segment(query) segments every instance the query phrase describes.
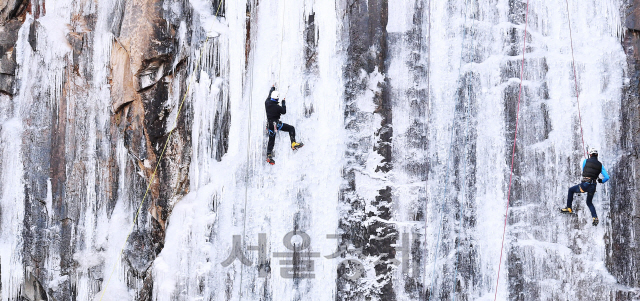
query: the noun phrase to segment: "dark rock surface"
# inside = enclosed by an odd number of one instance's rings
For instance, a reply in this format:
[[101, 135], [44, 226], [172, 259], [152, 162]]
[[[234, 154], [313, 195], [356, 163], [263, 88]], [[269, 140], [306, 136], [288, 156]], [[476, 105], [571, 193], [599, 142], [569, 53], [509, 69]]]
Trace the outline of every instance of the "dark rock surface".
[[[187, 103], [176, 122], [168, 117], [179, 108], [169, 102], [171, 93], [185, 94], [185, 81], [172, 85], [176, 77], [185, 78], [187, 64], [175, 64], [176, 60], [184, 60], [186, 54], [177, 50], [176, 24], [164, 19], [172, 13], [164, 10], [162, 1], [121, 1], [122, 7], [114, 7], [112, 26], [115, 35], [111, 58], [111, 114], [107, 124], [96, 124], [94, 109], [82, 100], [91, 88], [94, 72], [94, 52], [96, 16], [90, 13], [73, 16], [67, 36], [70, 52], [59, 81], [52, 84], [42, 72], [33, 78], [53, 87], [22, 94], [33, 102], [25, 125], [23, 157], [26, 171], [24, 175], [25, 212], [23, 238], [24, 265], [33, 271], [33, 276], [43, 284], [39, 287], [48, 288], [52, 273], [64, 276], [55, 289], [44, 289], [43, 295], [55, 300], [72, 300], [77, 291], [74, 275], [83, 260], [76, 255], [89, 242], [79, 234], [78, 229], [97, 226], [84, 224], [86, 215], [97, 215], [101, 207], [106, 209], [110, 217], [118, 199], [125, 197], [132, 208], [140, 206], [160, 155], [165, 154], [142, 206], [140, 215], [124, 251], [122, 260], [129, 268], [128, 275], [132, 289], [136, 289], [136, 281], [143, 283], [138, 293], [142, 301], [150, 298], [153, 281], [148, 272], [155, 256], [163, 249], [166, 221], [171, 211], [170, 201], [188, 192], [187, 174], [190, 157], [190, 131], [185, 112], [191, 110]], [[15, 87], [16, 58], [14, 49], [24, 17], [19, 15], [25, 10], [20, 6], [10, 12], [8, 8], [1, 10], [0, 17], [13, 16], [0, 26], [0, 91], [13, 96]], [[36, 18], [28, 28], [28, 42], [36, 60], [46, 67], [43, 54], [48, 46], [40, 36], [51, 34]], [[96, 162], [86, 156], [86, 148], [92, 140], [92, 135], [97, 135]], [[128, 151], [125, 166], [119, 165], [118, 141], [123, 141]], [[183, 3], [184, 14], [178, 19], [189, 21], [190, 5]], [[48, 270], [44, 263], [57, 260], [56, 271]], [[104, 279], [95, 277], [92, 284], [97, 289]], [[169, 129], [176, 128], [165, 150]], [[96, 196], [95, 205], [89, 205], [87, 195]], [[79, 183], [95, 183], [93, 187], [76, 185]], [[48, 211], [48, 196], [52, 212]], [[126, 175], [122, 184], [121, 172]], [[96, 125], [92, 133], [91, 124]]]
[[[620, 284], [629, 287], [640, 287], [640, 247], [637, 243], [637, 237], [640, 232], [640, 216], [637, 212], [640, 208], [640, 196], [635, 179], [637, 170], [640, 166], [638, 147], [640, 143], [640, 49], [640, 32], [639, 15], [640, 1], [634, 0], [626, 0], [627, 15], [625, 22], [626, 30], [622, 44], [627, 56], [627, 76], [630, 80], [623, 88], [621, 102], [621, 127], [618, 147], [621, 151], [619, 162], [614, 170], [616, 176], [611, 179], [611, 194], [615, 196], [615, 200], [611, 202], [611, 228], [605, 237], [607, 255], [606, 262], [607, 268]], [[619, 301], [637, 300], [639, 296], [637, 292], [619, 292], [611, 299]]]
[[[386, 30], [389, 3], [385, 0], [378, 1], [347, 1], [344, 9], [345, 35], [347, 42], [347, 62], [343, 72], [345, 83], [345, 110], [344, 114], [346, 130], [350, 133], [349, 149], [345, 155], [348, 163], [344, 168], [345, 186], [341, 192], [341, 200], [349, 208], [345, 218], [340, 221], [340, 228], [343, 232], [341, 243], [345, 250], [351, 245], [362, 252], [358, 255], [364, 267], [359, 267], [355, 264], [348, 267], [340, 266], [338, 271], [336, 300], [356, 300], [373, 299], [396, 300], [392, 282], [392, 273], [396, 250], [390, 246], [399, 238], [397, 229], [391, 224], [382, 221], [391, 219], [393, 187], [387, 186], [381, 188], [374, 200], [368, 200], [357, 193], [356, 173], [367, 167], [366, 156], [372, 152], [379, 154], [382, 159], [374, 167], [376, 175], [382, 177], [392, 169], [391, 144], [393, 135], [392, 122], [392, 113], [387, 80], [378, 82], [375, 88], [374, 95], [370, 100], [375, 108], [373, 112], [362, 111], [358, 103], [370, 84], [369, 77], [385, 76], [388, 51], [388, 38]], [[363, 279], [350, 280], [347, 273], [363, 268], [368, 269], [373, 268], [377, 281], [375, 290], [362, 283]], [[360, 131], [360, 127], [376, 129], [373, 134]], [[370, 113], [380, 117], [380, 123], [376, 124]]]
[[0, 92], [12, 95], [14, 92], [15, 81], [16, 61], [15, 45], [18, 37], [18, 31], [24, 21], [24, 17], [29, 1], [17, 0], [0, 1]]
[[18, 18], [25, 13], [25, 12], [30, 5], [30, 1], [24, 0], [4, 0], [0, 2], [0, 25], [4, 25], [9, 21]]

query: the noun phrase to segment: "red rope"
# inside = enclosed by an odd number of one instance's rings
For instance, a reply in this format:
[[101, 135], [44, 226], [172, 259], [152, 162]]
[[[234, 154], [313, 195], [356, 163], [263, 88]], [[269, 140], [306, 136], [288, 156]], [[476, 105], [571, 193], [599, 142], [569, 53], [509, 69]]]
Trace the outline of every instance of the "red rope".
[[572, 62], [574, 74], [575, 86], [577, 103], [578, 107], [579, 119], [581, 135], [583, 147], [583, 151], [586, 159], [587, 157], [586, 149], [584, 141], [584, 137], [583, 130], [581, 122], [581, 117], [579, 101], [579, 93], [577, 81], [577, 75], [575, 65], [574, 51], [573, 49], [572, 34], [570, 18], [569, 11], [568, 0], [565, 0], [566, 3], [568, 18], [570, 37], [570, 41], [572, 58]]
[[524, 41], [522, 61], [519, 92], [517, 109], [516, 114], [516, 123], [513, 146], [512, 153], [511, 169], [510, 173], [509, 184], [507, 199], [507, 206], [505, 214], [505, 218], [503, 230], [502, 243], [501, 248], [499, 265], [494, 301], [497, 299], [497, 295], [499, 282], [501, 263], [502, 258], [503, 254], [504, 241], [506, 229], [510, 199], [510, 193], [512, 182], [513, 169], [515, 154], [515, 150], [517, 138], [518, 129], [519, 113], [522, 91], [522, 85], [524, 70], [524, 62], [526, 46], [527, 20], [528, 22], [528, 9], [529, 1], [527, 0], [526, 12], [525, 23]]

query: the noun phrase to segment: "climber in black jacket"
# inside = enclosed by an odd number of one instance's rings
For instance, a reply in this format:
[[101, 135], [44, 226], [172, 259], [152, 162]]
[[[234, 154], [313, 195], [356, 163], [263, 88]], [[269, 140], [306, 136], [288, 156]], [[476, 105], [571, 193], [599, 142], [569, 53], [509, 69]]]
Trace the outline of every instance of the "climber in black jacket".
[[[610, 179], [609, 175], [601, 162], [598, 161], [598, 150], [592, 147], [588, 152], [590, 157], [582, 162], [583, 171], [581, 184], [568, 188], [567, 207], [559, 210], [563, 213], [573, 213], [572, 207], [573, 197], [573, 193], [587, 193], [586, 203], [591, 213], [593, 221], [592, 225], [597, 226], [599, 222], [595, 209], [592, 203], [592, 200], [596, 191], [596, 182], [605, 183]], [[603, 175], [603, 179], [598, 178], [601, 173]]]
[[272, 153], [275, 142], [275, 138], [278, 131], [282, 131], [289, 132], [291, 143], [291, 149], [296, 150], [304, 145], [301, 143], [297, 143], [295, 137], [295, 129], [293, 126], [283, 123], [279, 120], [281, 115], [286, 114], [286, 102], [284, 98], [282, 101], [282, 106], [280, 106], [278, 102], [279, 98], [279, 92], [272, 86], [265, 102], [265, 108], [267, 116], [267, 128], [269, 132], [269, 139], [267, 149], [267, 162], [272, 165], [275, 164]]

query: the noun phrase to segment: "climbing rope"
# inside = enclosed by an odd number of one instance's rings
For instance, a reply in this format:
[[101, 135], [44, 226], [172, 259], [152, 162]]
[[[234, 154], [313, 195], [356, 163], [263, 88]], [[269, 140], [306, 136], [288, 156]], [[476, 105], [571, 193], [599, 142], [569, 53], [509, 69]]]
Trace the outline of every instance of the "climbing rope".
[[[450, 167], [452, 154], [453, 140], [455, 129], [456, 106], [454, 103], [452, 117], [453, 115], [453, 123], [451, 128], [450, 143], [449, 151], [448, 152], [445, 185], [442, 203], [440, 211], [440, 217], [436, 247], [434, 257], [434, 264], [432, 274], [431, 293], [429, 296], [429, 300], [431, 300], [431, 296], [434, 294], [434, 290], [437, 260], [438, 253], [439, 249], [440, 237], [442, 229], [442, 224], [444, 212], [445, 201], [447, 198], [447, 194], [448, 188], [450, 181]], [[464, 43], [466, 39], [466, 33], [465, 26], [467, 22], [468, 10], [468, 2], [465, 0], [465, 9], [464, 16], [465, 14], [464, 22], [462, 27], [463, 35], [461, 46], [459, 69], [458, 79], [461, 77], [461, 73], [463, 57]]]
[[[161, 161], [173, 132], [177, 126], [177, 121], [187, 96], [189, 93], [191, 85], [194, 81], [191, 81], [188, 86], [182, 99], [174, 121], [175, 127], [171, 129], [157, 162], [142, 200], [138, 208], [135, 216], [119, 254], [114, 263], [112, 271], [104, 288], [101, 295], [100, 300], [102, 300], [106, 292], [119, 260], [122, 256], [124, 249], [136, 223], [143, 205], [150, 189], [150, 187], [154, 180]], [[204, 50], [209, 39], [208, 34], [195, 65], [194, 72], [197, 72]], [[223, 0], [220, 0], [215, 16], [217, 17]], [[214, 23], [213, 23], [210, 30], [213, 30]], [[195, 81], [195, 76], [192, 77]]]
[[572, 64], [574, 75], [575, 88], [579, 117], [580, 128], [583, 147], [583, 152], [585, 156], [585, 158], [588, 158], [584, 141], [584, 137], [582, 125], [581, 120], [581, 115], [579, 101], [579, 93], [577, 79], [577, 74], [575, 64], [574, 52], [573, 48], [572, 35], [571, 24], [569, 10], [568, 0], [565, 0], [566, 4], [568, 19], [569, 30], [570, 36], [570, 41], [572, 57]]
[[281, 36], [280, 49], [279, 66], [278, 81], [278, 85], [280, 85], [281, 74], [282, 66], [282, 50], [284, 35], [284, 31], [285, 27], [284, 23], [285, 19], [286, 1], [287, 0], [283, 0], [282, 18], [282, 22], [281, 27], [282, 25]]
[[516, 114], [516, 123], [515, 127], [514, 140], [512, 150], [511, 170], [510, 173], [508, 190], [507, 199], [507, 203], [503, 231], [501, 248], [499, 266], [497, 277], [496, 288], [495, 290], [494, 301], [497, 299], [497, 294], [498, 290], [500, 273], [501, 263], [503, 253], [504, 241], [506, 229], [508, 214], [510, 199], [510, 193], [512, 181], [514, 161], [515, 155], [515, 150], [517, 139], [518, 127], [519, 115], [519, 111], [522, 93], [522, 86], [524, 70], [524, 62], [526, 46], [526, 39], [528, 16], [529, 1], [527, 0], [525, 20], [525, 29], [523, 39], [523, 48], [522, 63], [521, 68], [519, 89], [518, 102]]
[[[246, 235], [246, 223], [247, 207], [248, 195], [250, 162], [251, 146], [251, 139], [252, 113], [252, 106], [253, 84], [253, 65], [250, 72], [251, 81], [250, 79], [249, 84], [249, 113], [247, 133], [247, 139], [248, 143], [247, 152], [247, 158], [245, 176], [245, 196], [244, 200], [243, 221], [243, 242]], [[255, 50], [253, 47], [250, 47], [251, 55], [251, 63], [254, 64]], [[243, 273], [244, 269], [241, 264], [240, 271], [240, 282], [242, 288], [243, 278]], [[240, 299], [241, 301], [243, 296], [242, 289], [240, 289]], [[246, 62], [247, 67], [250, 62]], [[252, 7], [251, 14], [254, 10]]]

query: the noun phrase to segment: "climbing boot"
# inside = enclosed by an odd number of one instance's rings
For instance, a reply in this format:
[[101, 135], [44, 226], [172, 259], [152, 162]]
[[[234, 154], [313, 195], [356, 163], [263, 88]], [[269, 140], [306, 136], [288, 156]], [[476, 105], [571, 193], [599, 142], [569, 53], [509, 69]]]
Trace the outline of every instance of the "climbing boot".
[[560, 211], [562, 213], [573, 213], [572, 209], [568, 207], [566, 208], [561, 208]]
[[592, 224], [593, 226], [597, 226], [599, 222], [599, 219], [597, 217], [593, 217], [593, 221]]
[[296, 150], [300, 148], [305, 144], [302, 143], [292, 142], [291, 146], [292, 150]]
[[274, 165], [275, 164], [275, 160], [273, 160], [273, 158], [272, 154], [267, 154], [267, 160], [266, 160], [270, 165]]

